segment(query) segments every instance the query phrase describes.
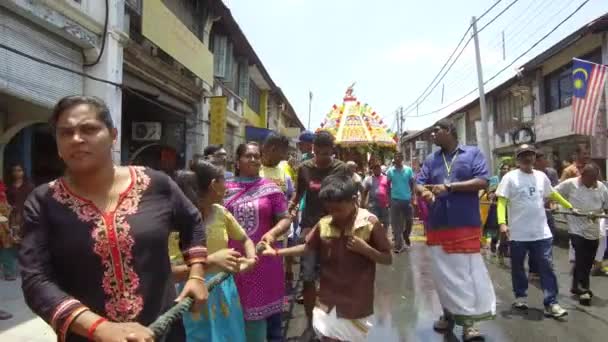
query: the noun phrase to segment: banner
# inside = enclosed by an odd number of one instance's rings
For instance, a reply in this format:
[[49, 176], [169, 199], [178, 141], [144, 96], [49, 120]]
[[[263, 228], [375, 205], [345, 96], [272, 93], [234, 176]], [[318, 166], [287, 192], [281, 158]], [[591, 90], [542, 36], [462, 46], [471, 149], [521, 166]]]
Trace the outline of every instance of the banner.
[[227, 101], [227, 97], [223, 96], [210, 98], [210, 109], [209, 113], [210, 121], [209, 144], [217, 144], [221, 145], [225, 144], [226, 118]]

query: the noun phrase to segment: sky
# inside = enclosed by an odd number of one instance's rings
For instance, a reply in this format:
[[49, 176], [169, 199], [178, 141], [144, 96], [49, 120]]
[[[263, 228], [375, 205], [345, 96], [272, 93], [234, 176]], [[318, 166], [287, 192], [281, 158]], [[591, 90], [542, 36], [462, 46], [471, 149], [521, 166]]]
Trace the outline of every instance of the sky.
[[[312, 130], [317, 129], [334, 104], [340, 104], [348, 86], [355, 82], [354, 93], [361, 102], [369, 104], [383, 117], [389, 128], [396, 130], [396, 111], [400, 106], [407, 107], [404, 128], [409, 131], [423, 129], [477, 97], [477, 92], [437, 113], [428, 114], [448, 105], [477, 87], [474, 50], [472, 41], [444, 79], [426, 99], [417, 106], [413, 105], [438, 72], [470, 25], [472, 16], [479, 16], [498, 0], [431, 0], [423, 1], [401, 0], [224, 0], [230, 9], [272, 78], [286, 95], [304, 125], [308, 126], [309, 91], [313, 93], [310, 125]], [[576, 9], [585, 0], [503, 0], [477, 23], [479, 30], [514, 2], [505, 12], [479, 33], [480, 50], [484, 80], [489, 79], [528, 49]], [[516, 69], [569, 34], [608, 11], [608, 0], [590, 0], [585, 6], [551, 35], [486, 86], [486, 92], [515, 74]], [[503, 31], [505, 38], [504, 60], [502, 39]]]

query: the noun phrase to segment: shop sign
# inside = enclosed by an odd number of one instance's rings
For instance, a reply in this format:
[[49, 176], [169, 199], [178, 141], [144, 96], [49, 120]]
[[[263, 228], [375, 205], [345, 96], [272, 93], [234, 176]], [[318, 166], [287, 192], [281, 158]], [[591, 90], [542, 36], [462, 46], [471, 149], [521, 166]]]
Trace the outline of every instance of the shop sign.
[[289, 138], [295, 138], [299, 136], [301, 132], [301, 129], [298, 127], [284, 127], [280, 129], [281, 133], [281, 134]]
[[142, 28], [142, 34], [148, 39], [200, 78], [210, 84], [213, 84], [213, 55], [205, 45], [163, 4], [161, 0], [148, 0], [143, 3]]
[[210, 120], [210, 124], [209, 143], [221, 145], [225, 143], [226, 119], [227, 97], [223, 96], [219, 96], [210, 98], [210, 109], [209, 114]]

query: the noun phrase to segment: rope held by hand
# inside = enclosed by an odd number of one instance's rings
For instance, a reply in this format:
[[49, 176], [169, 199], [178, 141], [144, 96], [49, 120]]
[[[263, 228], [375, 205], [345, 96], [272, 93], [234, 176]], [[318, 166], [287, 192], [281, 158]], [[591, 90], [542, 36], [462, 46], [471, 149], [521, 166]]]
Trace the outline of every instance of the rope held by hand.
[[[155, 337], [159, 338], [165, 335], [169, 331], [170, 327], [186, 313], [190, 310], [194, 302], [193, 298], [186, 297], [160, 316], [152, 323], [148, 326], [153, 332]], [[208, 292], [210, 292], [221, 283], [232, 275], [230, 272], [220, 272], [212, 277], [206, 284]], [[256, 253], [259, 254], [264, 251], [266, 247], [265, 243], [259, 243], [256, 247]]]

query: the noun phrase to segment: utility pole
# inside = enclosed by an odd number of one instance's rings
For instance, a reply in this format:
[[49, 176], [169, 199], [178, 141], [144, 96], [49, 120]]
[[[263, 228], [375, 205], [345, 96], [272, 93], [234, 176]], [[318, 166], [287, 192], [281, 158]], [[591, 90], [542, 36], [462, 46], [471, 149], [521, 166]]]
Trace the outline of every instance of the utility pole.
[[309, 90], [309, 98], [308, 115], [308, 122], [307, 129], [309, 130], [311, 129], [310, 124], [311, 126], [311, 109], [313, 96], [312, 91]]
[[485, 96], [483, 76], [478, 35], [477, 26], [477, 21], [475, 16], [472, 17], [473, 36], [474, 40], [476, 61], [478, 80], [479, 99], [481, 115], [481, 130], [479, 135], [481, 140], [478, 144], [487, 161], [488, 166], [490, 171], [493, 172], [493, 155], [490, 147], [487, 106]]
[[403, 115], [403, 108], [402, 105], [399, 109], [399, 118], [401, 130], [399, 137], [400, 140], [401, 136], [405, 130], [404, 121], [405, 119]]
[[397, 133], [400, 137], [401, 131], [401, 123], [400, 119], [399, 110], [397, 110], [395, 111], [395, 115], [397, 126]]

